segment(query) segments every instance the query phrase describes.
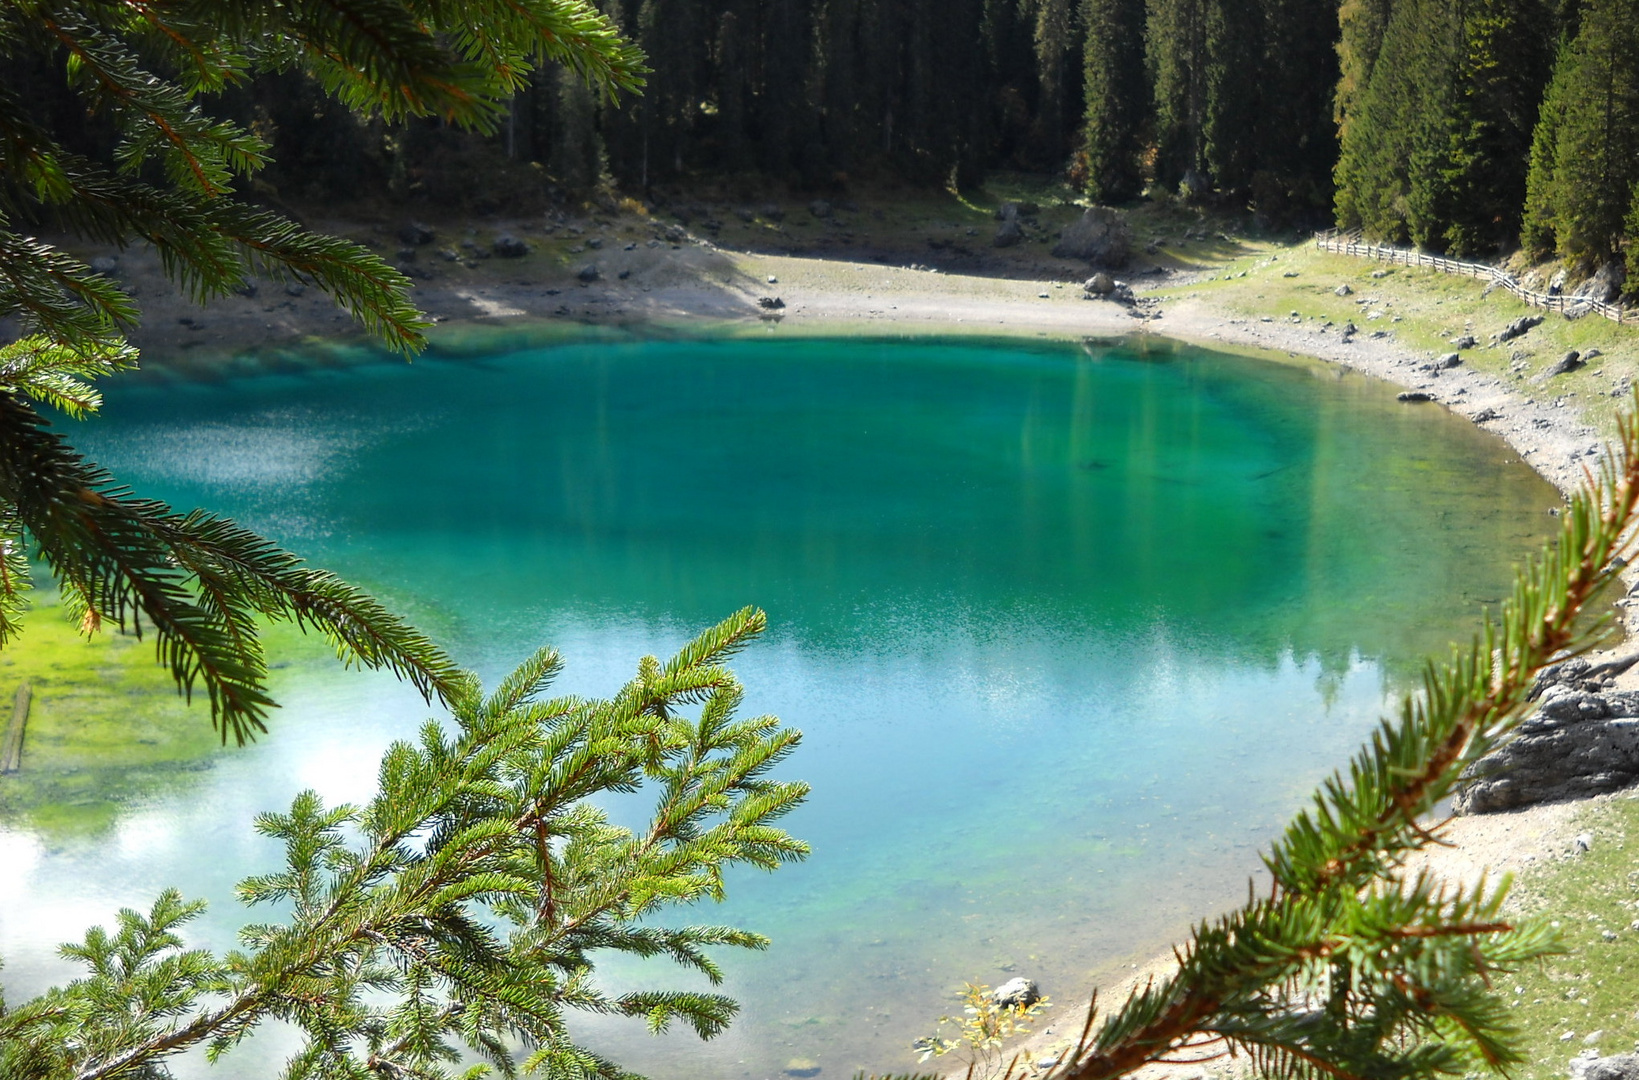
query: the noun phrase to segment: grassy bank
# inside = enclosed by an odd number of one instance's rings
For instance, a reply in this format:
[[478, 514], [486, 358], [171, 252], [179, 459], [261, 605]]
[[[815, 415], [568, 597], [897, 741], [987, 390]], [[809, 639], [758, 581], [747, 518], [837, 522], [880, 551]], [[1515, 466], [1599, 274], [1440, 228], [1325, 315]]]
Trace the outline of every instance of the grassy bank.
[[1497, 988], [1511, 1001], [1516, 1020], [1524, 1033], [1527, 1062], [1515, 1075], [1521, 1080], [1553, 1080], [1564, 1076], [1570, 1059], [1591, 1047], [1604, 1056], [1639, 1051], [1639, 911], [1639, 864], [1626, 848], [1631, 837], [1639, 841], [1639, 794], [1632, 793], [1590, 803], [1579, 813], [1574, 830], [1592, 840], [1588, 851], [1568, 850], [1520, 876], [1512, 902], [1518, 909], [1552, 919], [1562, 934], [1566, 952], [1500, 981]]

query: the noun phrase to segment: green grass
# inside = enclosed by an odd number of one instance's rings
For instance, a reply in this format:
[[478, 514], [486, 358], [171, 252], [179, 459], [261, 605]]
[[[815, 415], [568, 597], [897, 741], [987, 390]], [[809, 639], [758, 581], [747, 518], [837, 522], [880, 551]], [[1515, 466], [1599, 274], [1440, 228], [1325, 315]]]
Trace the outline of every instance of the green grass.
[[[1209, 276], [1196, 284], [1162, 291], [1162, 298], [1198, 297], [1244, 317], [1286, 320], [1297, 310], [1305, 326], [1353, 321], [1362, 333], [1386, 329], [1409, 356], [1427, 357], [1450, 351], [1453, 338], [1469, 332], [1481, 344], [1462, 353], [1467, 366], [1514, 383], [1524, 394], [1544, 400], [1561, 399], [1597, 428], [1608, 431], [1618, 408], [1627, 400], [1623, 383], [1639, 374], [1639, 325], [1620, 325], [1596, 315], [1575, 320], [1529, 307], [1502, 289], [1485, 296], [1485, 281], [1426, 269], [1393, 267], [1371, 260], [1322, 252], [1307, 242], [1291, 243], [1243, 238], [1217, 252], [1204, 252], [1193, 264]], [[1605, 354], [1578, 371], [1541, 382], [1541, 373], [1571, 349], [1582, 353], [1595, 346]], [[1492, 346], [1490, 336], [1527, 313], [1546, 316], [1544, 323], [1518, 340]], [[1348, 284], [1352, 295], [1336, 296], [1336, 288]]]
[[1591, 1046], [1605, 1056], [1639, 1050], [1639, 931], [1631, 927], [1639, 917], [1639, 861], [1625, 850], [1629, 835], [1639, 836], [1639, 797], [1631, 795], [1589, 805], [1579, 814], [1574, 831], [1593, 834], [1590, 852], [1561, 858], [1523, 875], [1511, 902], [1522, 910], [1552, 919], [1561, 931], [1567, 952], [1499, 981], [1497, 987], [1511, 1002], [1524, 1038], [1527, 1062], [1516, 1074], [1519, 1080], [1561, 1079], [1571, 1058]]

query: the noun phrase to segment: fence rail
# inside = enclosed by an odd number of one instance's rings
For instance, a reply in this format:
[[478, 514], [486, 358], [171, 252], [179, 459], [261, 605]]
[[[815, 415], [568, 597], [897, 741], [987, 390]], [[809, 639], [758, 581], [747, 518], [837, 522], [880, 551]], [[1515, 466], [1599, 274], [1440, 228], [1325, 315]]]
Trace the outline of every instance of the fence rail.
[[1426, 254], [1410, 249], [1364, 242], [1359, 231], [1330, 229], [1314, 233], [1314, 242], [1317, 248], [1331, 252], [1409, 266], [1431, 268], [1442, 272], [1487, 279], [1495, 286], [1505, 289], [1529, 305], [1563, 313], [1572, 318], [1590, 314], [1597, 314], [1619, 323], [1626, 322], [1626, 310], [1622, 306], [1588, 298], [1538, 292], [1524, 287], [1514, 276], [1499, 268], [1488, 264], [1467, 262]]

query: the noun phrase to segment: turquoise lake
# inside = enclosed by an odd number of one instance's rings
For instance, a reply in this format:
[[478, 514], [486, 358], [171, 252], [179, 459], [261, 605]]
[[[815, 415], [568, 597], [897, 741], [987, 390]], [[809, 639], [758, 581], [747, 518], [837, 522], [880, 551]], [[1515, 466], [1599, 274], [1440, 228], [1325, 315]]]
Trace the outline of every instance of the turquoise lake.
[[[809, 780], [815, 793], [787, 826], [814, 847], [807, 864], [731, 877], [729, 903], [689, 917], [744, 925], [774, 939], [768, 953], [722, 955], [743, 1016], [724, 1038], [648, 1037], [638, 1022], [581, 1021], [585, 1041], [660, 1080], [771, 1078], [810, 1059], [827, 1079], [912, 1067], [911, 1039], [930, 1030], [962, 983], [1032, 975], [1068, 1014], [1092, 987], [1243, 894], [1260, 847], [1325, 772], [1343, 762], [1427, 653], [1470, 636], [1482, 609], [1507, 594], [1514, 564], [1542, 543], [1558, 496], [1498, 440], [1435, 406], [1403, 406], [1388, 386], [1315, 363], [1230, 356], [1178, 345], [966, 340], [791, 339], [779, 334], [726, 341], [626, 339], [347, 364], [227, 380], [115, 382], [104, 416], [73, 428], [76, 444], [144, 494], [226, 513], [376, 592], [491, 682], [543, 642], [566, 655], [562, 692], [611, 693], [646, 653], [665, 655], [706, 625], [749, 603], [768, 611], [771, 631], [737, 661], [750, 713], [773, 712], [806, 734], [784, 774]], [[212, 903], [199, 938], [224, 947], [248, 916], [231, 901], [234, 880], [273, 868], [279, 852], [250, 833], [251, 816], [312, 785], [333, 801], [366, 796], [380, 751], [430, 713], [413, 691], [303, 654], [281, 659], [271, 733], [123, 810], [107, 835], [49, 840], [0, 820], [0, 947], [9, 1000], [70, 975], [53, 946], [172, 884]], [[273, 1033], [193, 1075], [257, 1076], [282, 1041]], [[662, 965], [611, 964], [606, 980], [694, 985]]]

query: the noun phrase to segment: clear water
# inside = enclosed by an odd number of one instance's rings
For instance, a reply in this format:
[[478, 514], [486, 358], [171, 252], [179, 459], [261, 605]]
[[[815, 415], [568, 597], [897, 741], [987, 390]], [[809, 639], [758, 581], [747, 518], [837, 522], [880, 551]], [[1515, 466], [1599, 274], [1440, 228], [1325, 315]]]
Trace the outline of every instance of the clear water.
[[[1514, 561], [1541, 543], [1555, 494], [1495, 439], [1433, 407], [1403, 407], [1384, 385], [1306, 362], [1268, 362], [1152, 343], [1146, 350], [986, 341], [629, 340], [231, 380], [117, 386], [104, 417], [76, 430], [79, 444], [146, 494], [225, 511], [391, 599], [491, 681], [543, 641], [567, 654], [566, 692], [611, 692], [645, 653], [666, 654], [702, 626], [749, 602], [768, 610], [772, 631], [738, 662], [751, 710], [775, 712], [807, 734], [788, 772], [813, 782], [814, 797], [789, 826], [813, 844], [813, 859], [773, 875], [737, 874], [727, 909], [692, 913], [770, 934], [770, 952], [724, 958], [745, 1012], [732, 1033], [708, 1044], [617, 1020], [583, 1024], [587, 1040], [657, 1077], [771, 1077], [805, 1057], [829, 1077], [911, 1066], [910, 1039], [929, 1030], [964, 978], [991, 983], [1028, 973], [1064, 1004], [1238, 894], [1263, 842], [1323, 772], [1341, 762], [1421, 655], [1469, 633], [1482, 606], [1504, 595]], [[277, 673], [282, 710], [269, 737], [123, 813], [110, 837], [48, 842], [16, 824], [0, 827], [0, 949], [12, 998], [66, 974], [51, 945], [172, 883], [214, 904], [200, 935], [226, 945], [243, 916], [230, 901], [234, 879], [270, 868], [278, 852], [249, 833], [250, 816], [311, 785], [333, 799], [363, 797], [385, 743], [411, 732], [427, 708], [391, 680], [337, 670], [302, 653]], [[611, 982], [690, 983], [666, 967], [610, 966]], [[256, 1075], [254, 1046], [214, 1074]]]

